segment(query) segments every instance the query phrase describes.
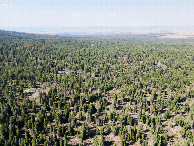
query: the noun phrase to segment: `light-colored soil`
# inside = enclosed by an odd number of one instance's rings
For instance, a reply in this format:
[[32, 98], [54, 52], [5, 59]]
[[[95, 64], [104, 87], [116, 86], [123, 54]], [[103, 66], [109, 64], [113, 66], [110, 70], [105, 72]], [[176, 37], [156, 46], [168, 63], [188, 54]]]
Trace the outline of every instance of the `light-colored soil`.
[[187, 38], [194, 37], [194, 30], [168, 30], [162, 31], [158, 29], [159, 30], [134, 30], [130, 31], [130, 33], [135, 34], [155, 34], [153, 33], [157, 34], [155, 33], [159, 34], [163, 34], [164, 36], [159, 37], [162, 38]]

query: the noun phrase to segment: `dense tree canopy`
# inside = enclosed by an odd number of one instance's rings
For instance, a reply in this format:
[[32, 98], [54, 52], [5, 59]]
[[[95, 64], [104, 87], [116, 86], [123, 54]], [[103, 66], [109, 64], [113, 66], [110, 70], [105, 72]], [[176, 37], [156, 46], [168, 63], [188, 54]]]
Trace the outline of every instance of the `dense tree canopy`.
[[193, 120], [194, 112], [194, 44], [189, 40], [176, 41], [126, 37], [68, 37], [34, 35], [12, 32], [0, 31], [0, 138], [0, 145], [38, 145], [42, 144], [47, 145], [86, 145], [90, 144], [99, 145], [131, 145], [135, 144], [148, 145], [167, 145], [168, 143], [180, 145], [190, 145], [194, 144], [194, 124]]

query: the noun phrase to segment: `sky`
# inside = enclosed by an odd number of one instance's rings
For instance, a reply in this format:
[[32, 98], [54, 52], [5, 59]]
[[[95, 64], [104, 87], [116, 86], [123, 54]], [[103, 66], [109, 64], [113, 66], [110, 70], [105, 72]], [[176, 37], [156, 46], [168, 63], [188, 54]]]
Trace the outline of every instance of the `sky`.
[[79, 29], [88, 28], [92, 28], [99, 29], [103, 27], [106, 28], [119, 28], [142, 27], [179, 27], [177, 26], [185, 27], [189, 27], [194, 26], [194, 0], [0, 0], [0, 29], [15, 30], [20, 29], [33, 30], [44, 29], [46, 32], [46, 29], [60, 30], [61, 31], [66, 29], [79, 31]]

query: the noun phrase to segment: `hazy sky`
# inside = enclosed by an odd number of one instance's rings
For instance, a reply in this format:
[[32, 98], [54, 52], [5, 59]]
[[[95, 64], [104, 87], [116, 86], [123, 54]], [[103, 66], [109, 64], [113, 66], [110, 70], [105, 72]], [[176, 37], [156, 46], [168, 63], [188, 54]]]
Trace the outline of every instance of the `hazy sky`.
[[66, 27], [92, 27], [96, 26], [115, 27], [129, 27], [134, 26], [138, 27], [143, 26], [194, 26], [194, 0], [0, 0], [0, 29], [4, 28], [29, 27], [55, 27], [59, 28]]

